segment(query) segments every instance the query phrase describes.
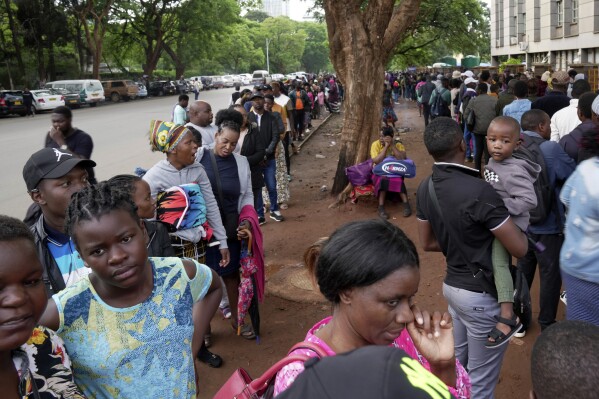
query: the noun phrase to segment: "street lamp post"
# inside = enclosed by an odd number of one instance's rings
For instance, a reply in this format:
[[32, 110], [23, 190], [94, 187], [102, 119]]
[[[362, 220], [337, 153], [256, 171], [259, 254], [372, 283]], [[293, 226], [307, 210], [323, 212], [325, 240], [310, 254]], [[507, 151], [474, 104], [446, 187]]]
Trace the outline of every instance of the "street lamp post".
[[269, 44], [271, 40], [271, 39], [266, 38], [266, 52], [267, 70], [268, 74], [270, 74], [269, 61]]
[[10, 89], [13, 90], [14, 90], [14, 87], [12, 78], [10, 70], [10, 67], [8, 61], [4, 60], [3, 63], [6, 64], [9, 80], [10, 85]]

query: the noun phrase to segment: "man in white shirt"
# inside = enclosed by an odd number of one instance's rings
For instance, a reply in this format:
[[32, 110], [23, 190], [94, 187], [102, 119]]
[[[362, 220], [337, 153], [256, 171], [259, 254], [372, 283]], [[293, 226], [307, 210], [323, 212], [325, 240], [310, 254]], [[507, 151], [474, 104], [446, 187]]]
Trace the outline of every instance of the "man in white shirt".
[[200, 100], [192, 103], [189, 112], [189, 121], [186, 125], [194, 128], [199, 131], [202, 137], [202, 147], [206, 147], [210, 146], [215, 142], [214, 138], [218, 128], [212, 124], [213, 120], [213, 115], [211, 105], [204, 101]]
[[572, 98], [568, 107], [563, 108], [555, 113], [551, 118], [551, 141], [559, 142], [561, 138], [568, 134], [578, 126], [581, 122], [578, 116], [578, 105], [579, 97], [583, 94], [591, 91], [590, 83], [586, 80], [578, 80], [574, 82], [572, 89]]

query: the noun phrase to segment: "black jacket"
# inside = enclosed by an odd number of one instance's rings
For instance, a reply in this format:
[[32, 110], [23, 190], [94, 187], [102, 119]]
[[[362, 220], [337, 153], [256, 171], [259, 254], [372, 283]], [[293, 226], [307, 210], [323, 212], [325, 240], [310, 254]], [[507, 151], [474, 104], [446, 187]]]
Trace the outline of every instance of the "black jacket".
[[162, 222], [156, 221], [149, 221], [143, 220], [148, 234], [148, 243], [147, 245], [149, 257], [175, 257], [176, 255], [171, 243], [170, 236], [166, 227]]
[[[264, 151], [265, 160], [274, 159], [276, 147], [280, 139], [278, 123], [275, 117], [270, 112], [264, 111], [258, 131], [256, 144], [257, 146], [256, 151]], [[256, 113], [252, 112], [248, 113], [248, 119], [250, 123], [256, 123], [258, 126]], [[242, 155], [248, 156], [242, 152]], [[245, 138], [244, 143], [245, 145]]]
[[43, 281], [46, 289], [47, 297], [49, 298], [54, 294], [59, 292], [66, 287], [63, 277], [47, 245], [48, 236], [47, 235], [44, 228], [43, 215], [40, 215], [36, 223], [31, 226], [30, 229], [34, 237], [34, 240], [39, 259], [43, 267]]
[[[250, 166], [252, 186], [252, 190], [259, 190], [264, 184], [262, 171], [262, 167], [264, 164], [264, 158], [266, 154], [265, 144], [261, 142], [260, 132], [259, 131], [256, 123], [250, 123], [248, 127], [248, 132], [244, 138], [240, 154], [246, 157]], [[251, 112], [249, 115], [253, 115]]]

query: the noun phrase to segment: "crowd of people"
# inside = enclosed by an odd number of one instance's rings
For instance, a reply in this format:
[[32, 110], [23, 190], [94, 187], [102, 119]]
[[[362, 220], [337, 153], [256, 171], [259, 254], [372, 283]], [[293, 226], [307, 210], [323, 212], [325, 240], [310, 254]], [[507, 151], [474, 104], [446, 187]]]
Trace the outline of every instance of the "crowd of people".
[[[413, 213], [403, 180], [376, 175], [373, 192], [379, 197], [378, 220], [353, 221], [307, 248], [304, 261], [320, 292], [331, 302], [331, 315], [313, 326], [271, 383], [274, 396], [285, 398], [308, 397], [324, 390], [332, 397], [356, 397], [368, 384], [350, 390], [348, 364], [355, 373], [366, 358], [370, 367], [361, 374], [365, 381], [378, 381], [371, 374], [388, 375], [389, 392], [413, 392], [413, 397], [493, 398], [507, 344], [514, 335], [523, 336], [534, 321], [514, 309], [513, 270], [519, 269], [530, 288], [538, 263], [540, 274], [539, 323], [542, 332], [532, 352], [533, 396], [593, 398], [595, 381], [588, 374], [599, 366], [599, 322], [597, 256], [599, 195], [593, 177], [599, 175], [599, 100], [585, 78], [559, 71], [548, 77], [544, 94], [530, 102], [530, 77], [505, 75], [502, 79], [456, 71], [450, 77], [421, 76], [419, 84], [410, 74], [390, 75], [383, 103], [388, 107], [402, 99], [420, 103], [425, 124], [423, 145], [434, 160], [431, 177], [423, 179], [417, 191], [418, 244], [425, 251], [442, 251], [448, 264], [442, 290], [449, 306], [447, 311], [420, 309], [413, 300], [420, 283], [419, 257], [416, 246], [400, 228], [388, 222], [384, 202], [395, 194], [404, 204], [404, 217]], [[259, 330], [236, 306], [242, 300], [250, 307], [263, 299], [265, 279], [261, 225], [269, 218], [280, 223], [289, 200], [290, 153], [311, 127], [311, 120], [338, 111], [344, 93], [334, 77], [323, 77], [311, 82], [276, 82], [233, 93], [230, 106], [214, 114], [209, 103], [181, 95], [169, 121], [151, 120], [149, 150], [165, 153], [163, 159], [150, 168], [95, 182], [92, 137], [74, 126], [69, 108], [59, 107], [53, 113], [44, 148], [32, 154], [23, 167], [23, 177], [33, 203], [23, 222], [0, 214], [0, 381], [8, 398], [162, 397], [187, 398], [198, 395], [198, 361], [219, 368], [223, 359], [211, 351], [210, 321], [219, 310], [230, 321], [232, 332], [247, 340], [259, 340]], [[383, 110], [380, 137], [372, 144], [369, 168], [389, 157], [406, 161], [406, 148], [394, 138], [394, 110]], [[556, 322], [562, 278], [567, 292], [567, 321]], [[544, 204], [542, 181], [552, 200]], [[474, 168], [465, 165], [475, 159]]]

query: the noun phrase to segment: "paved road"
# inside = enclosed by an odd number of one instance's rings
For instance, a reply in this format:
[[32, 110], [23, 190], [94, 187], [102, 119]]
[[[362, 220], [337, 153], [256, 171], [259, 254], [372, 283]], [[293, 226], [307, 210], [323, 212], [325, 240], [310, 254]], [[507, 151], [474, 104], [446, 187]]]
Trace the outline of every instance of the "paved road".
[[[151, 119], [170, 119], [170, 112], [177, 100], [176, 95], [167, 97], [147, 99], [115, 104], [107, 103], [96, 108], [82, 108], [73, 112], [73, 125], [92, 135], [94, 142], [93, 160], [97, 163], [96, 174], [99, 181], [120, 173], [131, 173], [137, 165], [147, 169], [164, 156], [160, 153], [152, 153], [149, 147], [148, 139], [149, 123]], [[31, 202], [22, 177], [22, 169], [29, 156], [43, 146], [45, 135], [50, 127], [50, 113], [45, 113], [34, 118], [28, 118], [16, 116], [0, 119], [0, 139], [4, 153], [0, 157], [0, 213], [22, 218]], [[227, 106], [233, 89], [222, 89], [202, 92], [200, 98], [210, 103], [214, 112]]]

